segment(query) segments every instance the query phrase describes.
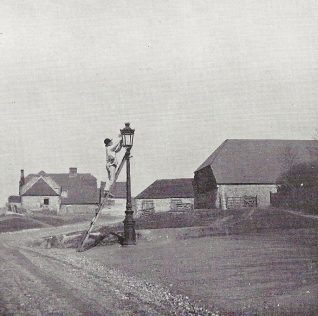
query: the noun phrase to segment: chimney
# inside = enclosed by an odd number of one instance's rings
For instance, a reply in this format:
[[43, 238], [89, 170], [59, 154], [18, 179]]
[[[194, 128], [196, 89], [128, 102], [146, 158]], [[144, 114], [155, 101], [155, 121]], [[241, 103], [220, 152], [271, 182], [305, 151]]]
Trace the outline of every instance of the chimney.
[[24, 171], [25, 170], [21, 169], [20, 177], [19, 186], [19, 196], [21, 192], [21, 187], [25, 184]]
[[75, 167], [70, 167], [69, 170], [69, 176], [72, 177], [76, 177], [77, 175], [77, 168]]

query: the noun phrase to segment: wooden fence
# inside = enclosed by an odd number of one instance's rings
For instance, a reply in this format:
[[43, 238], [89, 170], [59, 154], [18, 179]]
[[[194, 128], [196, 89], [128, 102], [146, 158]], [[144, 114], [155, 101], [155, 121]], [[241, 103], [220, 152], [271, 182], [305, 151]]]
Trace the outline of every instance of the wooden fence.
[[257, 200], [257, 196], [243, 196], [241, 197], [227, 197], [226, 200], [226, 204], [228, 209], [242, 208], [253, 207], [257, 207], [258, 203]]

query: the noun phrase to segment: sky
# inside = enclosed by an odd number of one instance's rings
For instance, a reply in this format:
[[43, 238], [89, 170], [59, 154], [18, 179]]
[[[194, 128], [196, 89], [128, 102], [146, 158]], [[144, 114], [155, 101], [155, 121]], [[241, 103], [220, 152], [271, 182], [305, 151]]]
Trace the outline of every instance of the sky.
[[100, 181], [106, 179], [103, 139], [116, 137], [126, 121], [136, 130], [131, 162], [132, 192], [135, 196], [156, 179], [192, 177], [194, 170], [227, 138], [312, 139], [318, 124], [318, 0], [312, 0], [163, 0], [159, 1], [143, 0], [50, 0], [0, 0], [0, 205], [5, 204], [8, 195], [17, 194], [20, 169], [24, 169], [26, 174], [44, 171], [48, 173], [67, 173], [70, 167], [78, 167], [78, 172], [91, 173]]

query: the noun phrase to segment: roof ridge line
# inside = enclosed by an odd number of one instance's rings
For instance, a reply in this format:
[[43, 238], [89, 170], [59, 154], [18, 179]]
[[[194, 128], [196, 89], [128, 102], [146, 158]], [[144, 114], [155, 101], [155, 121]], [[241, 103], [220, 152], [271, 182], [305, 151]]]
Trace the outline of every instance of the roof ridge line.
[[[194, 172], [196, 172], [212, 164], [215, 160], [219, 154], [221, 150], [230, 139], [225, 139], [213, 152], [207, 159], [202, 163], [201, 164]], [[215, 154], [211, 162], [208, 162], [208, 160]]]
[[39, 177], [37, 177], [36, 181], [26, 190], [22, 193], [21, 192], [21, 196], [23, 196], [29, 191], [42, 179], [44, 183], [46, 183], [47, 186], [57, 195], [59, 195], [55, 190], [46, 180], [42, 175], [39, 175]]
[[214, 158], [212, 160], [210, 164], [211, 166], [212, 164], [219, 155], [221, 150], [222, 148], [223, 150], [223, 148], [228, 141], [230, 139], [226, 139], [216, 150], [216, 154]]
[[47, 184], [49, 186], [55, 191], [55, 188], [53, 187], [52, 186], [48, 181], [46, 178], [50, 178], [57, 186], [61, 187], [62, 186], [58, 184], [52, 177], [48, 176], [45, 176], [47, 177], [41, 175], [40, 177], [42, 177], [42, 178]]

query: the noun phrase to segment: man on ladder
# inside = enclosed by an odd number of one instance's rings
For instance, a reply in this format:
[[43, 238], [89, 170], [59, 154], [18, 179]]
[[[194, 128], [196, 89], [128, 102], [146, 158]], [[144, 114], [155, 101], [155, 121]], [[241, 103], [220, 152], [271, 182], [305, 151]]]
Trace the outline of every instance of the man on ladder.
[[120, 138], [118, 142], [114, 145], [112, 139], [106, 138], [104, 141], [106, 152], [106, 161], [107, 179], [104, 194], [103, 196], [106, 197], [109, 193], [110, 188], [114, 182], [115, 178], [116, 171], [118, 164], [117, 158], [116, 155], [122, 148], [122, 137], [123, 136], [119, 135]]
[[95, 215], [90, 224], [89, 229], [85, 233], [78, 246], [77, 251], [83, 251], [85, 250], [84, 246], [89, 237], [91, 231], [96, 222], [101, 211], [106, 203], [109, 196], [111, 190], [120, 173], [125, 161], [127, 158], [127, 153], [126, 153], [117, 169], [118, 163], [116, 155], [121, 149], [123, 144], [121, 134], [120, 139], [114, 146], [112, 139], [106, 138], [104, 142], [106, 149], [106, 161], [107, 179], [105, 188], [103, 193], [101, 191], [101, 197], [99, 205], [96, 211]]

